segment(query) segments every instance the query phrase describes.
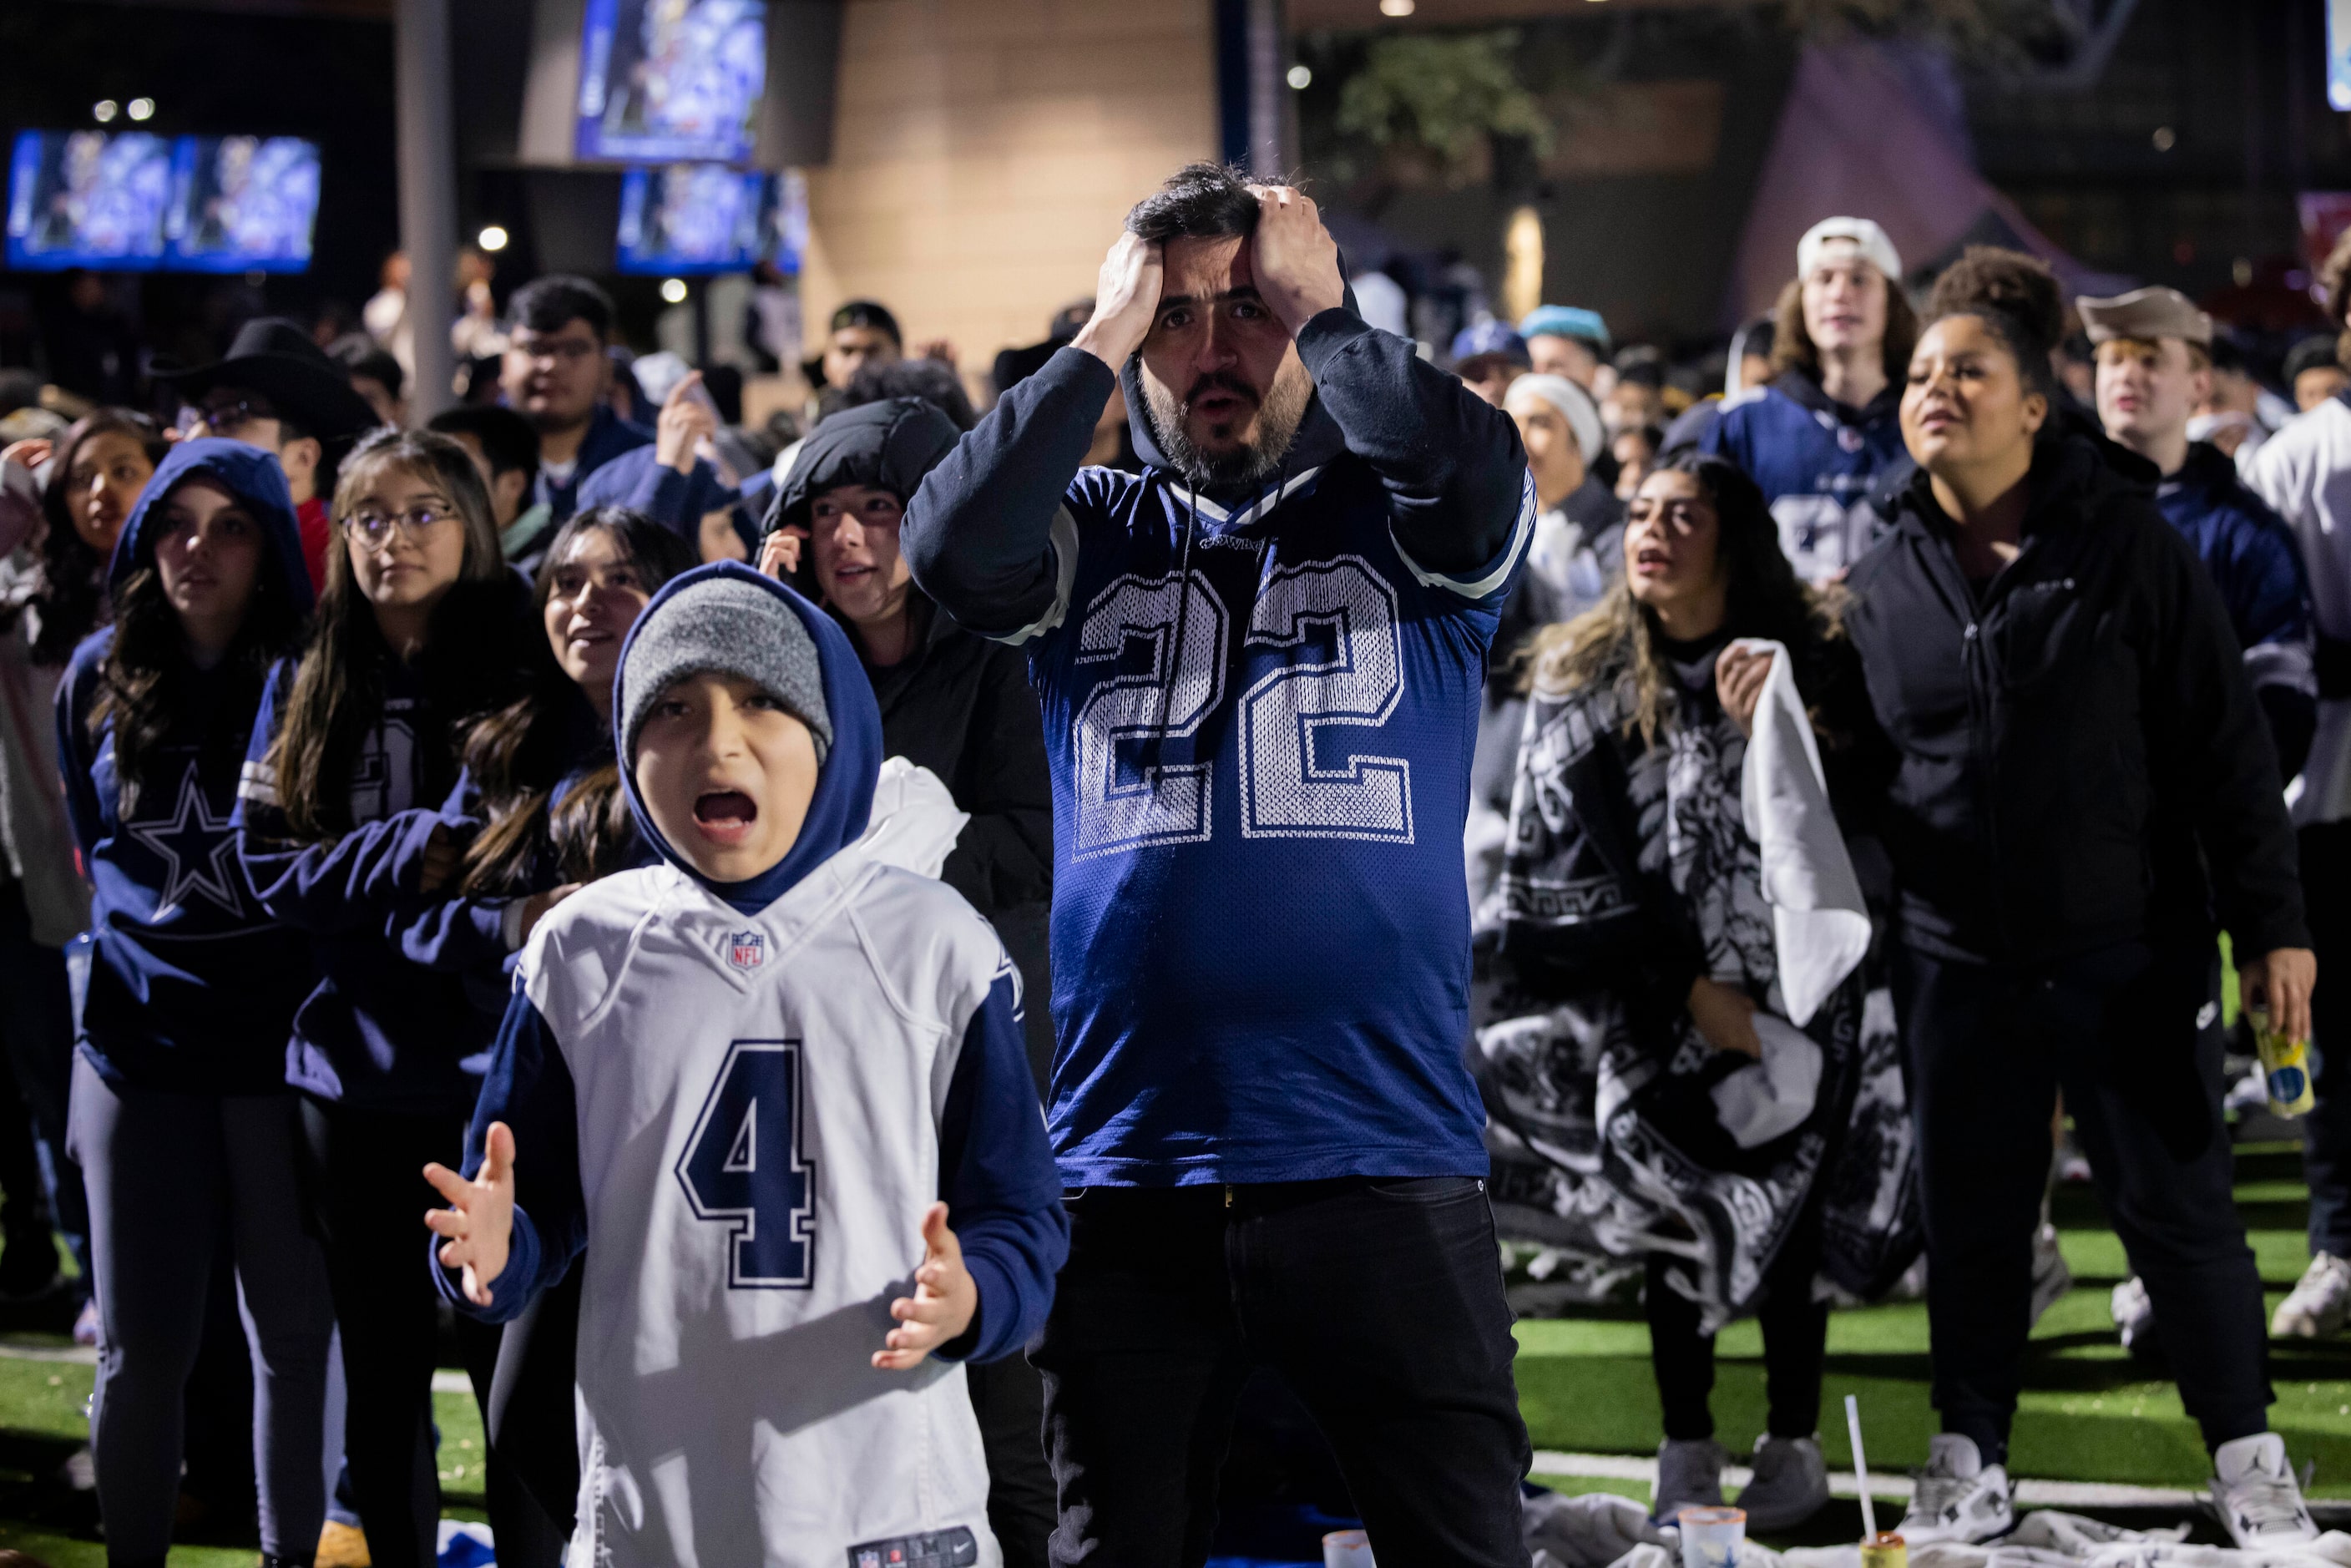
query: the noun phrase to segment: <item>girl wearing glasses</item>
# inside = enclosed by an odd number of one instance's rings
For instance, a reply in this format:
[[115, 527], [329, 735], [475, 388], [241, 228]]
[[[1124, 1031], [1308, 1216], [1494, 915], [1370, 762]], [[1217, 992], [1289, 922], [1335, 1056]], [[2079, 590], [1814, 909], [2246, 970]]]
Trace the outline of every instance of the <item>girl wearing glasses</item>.
[[[1907, 1150], [1891, 1034], [1863, 1031], [1863, 979], [1852, 967], [1799, 1026], [1792, 1021], [1761, 849], [1741, 810], [1744, 768], [1771, 662], [1786, 655], [1840, 817], [1870, 789], [1867, 697], [1831, 599], [1797, 580], [1756, 482], [1724, 459], [1687, 454], [1651, 472], [1634, 495], [1622, 540], [1622, 574], [1593, 610], [1538, 634], [1502, 876], [1498, 1023], [1479, 1033], [1489, 1093], [1522, 1164], [1534, 1162], [1540, 1230], [1593, 1280], [1640, 1264], [1664, 1427], [1655, 1513], [1722, 1502], [1723, 1449], [1709, 1408], [1716, 1330], [1750, 1312], [1761, 1321], [1770, 1409], [1740, 1503], [1757, 1530], [1793, 1529], [1829, 1500], [1817, 1429], [1829, 1304], [1816, 1298], [1816, 1276], [1860, 1297], [1882, 1291], [1911, 1260]], [[1809, 1108], [1794, 1094], [1784, 1114], [1759, 1115], [1733, 1073], [1809, 1058], [1818, 1073]], [[1740, 645], [1749, 637], [1779, 643], [1785, 655]]]
[[[252, 735], [240, 790], [238, 849], [255, 889], [272, 915], [308, 935], [321, 979], [296, 1017], [286, 1076], [300, 1093], [303, 1129], [350, 1388], [345, 1455], [372, 1561], [388, 1568], [433, 1563], [439, 1519], [429, 1406], [436, 1327], [432, 1284], [416, 1260], [418, 1215], [431, 1203], [420, 1169], [457, 1155], [494, 1030], [430, 943], [401, 930], [449, 894], [460, 864], [456, 838], [437, 810], [457, 781], [464, 724], [510, 701], [520, 688], [526, 591], [502, 563], [490, 502], [466, 449], [438, 433], [386, 430], [364, 438], [343, 465], [333, 501], [338, 529], [309, 650], [273, 670]], [[494, 1530], [526, 1541], [528, 1500], [494, 1462], [487, 1473]], [[479, 1389], [486, 1389], [497, 1336], [462, 1325], [459, 1338]]]
[[180, 444], [148, 484], [108, 573], [117, 618], [76, 649], [58, 706], [57, 729], [73, 834], [94, 882], [92, 958], [72, 1087], [72, 1141], [88, 1190], [103, 1348], [92, 1408], [92, 1444], [110, 1563], [162, 1564], [169, 1547], [183, 1449], [183, 1388], [197, 1356], [214, 1258], [225, 1240], [232, 1247], [255, 1375], [254, 1451], [264, 1563], [310, 1562], [326, 1508], [319, 1458], [330, 1315], [325, 1264], [297, 1203], [297, 1109], [285, 1082], [285, 1038], [313, 975], [300, 938], [264, 910], [234, 857], [230, 822], [246, 742], [271, 663], [296, 652], [312, 603], [291, 497], [273, 459], [244, 444], [206, 438]]

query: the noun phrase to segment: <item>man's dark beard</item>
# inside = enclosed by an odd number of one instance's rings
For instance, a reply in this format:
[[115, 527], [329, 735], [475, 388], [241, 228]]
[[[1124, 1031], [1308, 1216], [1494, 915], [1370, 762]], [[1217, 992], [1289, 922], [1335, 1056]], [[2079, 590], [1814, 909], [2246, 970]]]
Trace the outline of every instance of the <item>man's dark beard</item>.
[[[1312, 395], [1312, 381], [1302, 373], [1279, 374], [1262, 400], [1240, 378], [1215, 372], [1198, 379], [1179, 405], [1169, 390], [1146, 373], [1137, 377], [1144, 390], [1146, 417], [1165, 457], [1198, 489], [1221, 488], [1256, 484], [1278, 473], [1294, 441]], [[1192, 402], [1213, 389], [1227, 392], [1258, 403], [1255, 440], [1230, 451], [1214, 455], [1203, 453], [1190, 440], [1184, 427]]]

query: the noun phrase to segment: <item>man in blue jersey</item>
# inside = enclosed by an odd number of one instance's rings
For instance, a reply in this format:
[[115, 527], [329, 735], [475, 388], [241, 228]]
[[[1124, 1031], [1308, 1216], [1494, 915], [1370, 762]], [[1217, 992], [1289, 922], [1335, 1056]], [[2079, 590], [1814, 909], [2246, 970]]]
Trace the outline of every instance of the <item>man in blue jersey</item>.
[[[1047, 1378], [1047, 1437], [1061, 1497], [1054, 1563], [1199, 1563], [1215, 1520], [1216, 1479], [1240, 1384], [1256, 1364], [1278, 1370], [1329, 1436], [1378, 1552], [1405, 1563], [1524, 1564], [1516, 1484], [1531, 1459], [1510, 1374], [1512, 1342], [1485, 1194], [1480, 1103], [1459, 1057], [1468, 1027], [1468, 918], [1460, 849], [1486, 648], [1532, 529], [1534, 501], [1512, 422], [1349, 308], [1334, 244], [1305, 197], [1206, 163], [1184, 169], [1134, 209], [1101, 272], [1094, 316], [1074, 341], [1019, 385], [925, 482], [907, 509], [901, 541], [919, 585], [964, 626], [1027, 648], [1042, 709], [1054, 790], [1053, 1008], [1061, 1040], [1049, 1120], [1073, 1226], [1072, 1252], [1033, 1358]], [[1080, 467], [1098, 416], [1123, 384], [1143, 474]]]
[[1881, 226], [1865, 218], [1833, 217], [1817, 224], [1799, 241], [1796, 277], [1783, 288], [1776, 306], [1770, 384], [1724, 398], [1716, 423], [1698, 438], [1700, 450], [1727, 457], [1747, 471], [1761, 488], [1780, 528], [1782, 548], [1801, 577], [1813, 583], [1837, 579], [1874, 543], [1886, 526], [1868, 500], [1890, 468], [1907, 460], [1897, 419], [1900, 395], [1918, 324], [1901, 289], [1902, 263]]

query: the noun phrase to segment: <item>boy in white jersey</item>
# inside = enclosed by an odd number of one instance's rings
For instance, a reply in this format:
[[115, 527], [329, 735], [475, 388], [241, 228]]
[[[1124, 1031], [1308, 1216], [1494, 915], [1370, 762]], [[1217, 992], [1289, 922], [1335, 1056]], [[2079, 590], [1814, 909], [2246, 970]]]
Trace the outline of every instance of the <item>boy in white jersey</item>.
[[855, 1568], [998, 1563], [985, 1514], [988, 1478], [959, 1362], [1016, 1353], [1044, 1319], [1068, 1231], [1022, 1047], [1016, 975], [988, 926], [949, 888], [887, 863], [867, 831], [881, 751], [880, 715], [854, 652], [831, 619], [781, 585], [732, 564], [686, 573], [653, 598], [623, 647], [614, 702], [617, 755], [639, 829], [667, 863], [600, 881], [557, 907], [532, 934], [468, 1142], [467, 1174], [426, 1170], [452, 1207], [430, 1214], [443, 1289], [465, 1310], [502, 1322], [585, 1253], [577, 1367], [582, 1478], [569, 1563]]

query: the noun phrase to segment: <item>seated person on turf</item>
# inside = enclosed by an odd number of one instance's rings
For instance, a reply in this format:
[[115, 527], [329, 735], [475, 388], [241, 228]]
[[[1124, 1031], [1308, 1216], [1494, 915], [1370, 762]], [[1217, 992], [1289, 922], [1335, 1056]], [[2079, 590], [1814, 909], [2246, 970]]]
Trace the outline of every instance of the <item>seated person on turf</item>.
[[999, 1562], [985, 1517], [988, 1475], [959, 1363], [1013, 1354], [1041, 1323], [1067, 1242], [1060, 1194], [1023, 1050], [1017, 975], [987, 925], [946, 886], [883, 862], [866, 835], [882, 751], [879, 712], [855, 653], [835, 622], [781, 585], [728, 563], [674, 579], [644, 610], [621, 655], [614, 707], [616, 751], [638, 829], [665, 863], [600, 880], [551, 911], [528, 944], [470, 1136], [465, 1177], [435, 1165], [425, 1174], [453, 1207], [431, 1214], [443, 1290], [470, 1312], [508, 1319], [585, 1250], [577, 1367], [583, 1458], [575, 1544], [611, 1563], [714, 1563]]

